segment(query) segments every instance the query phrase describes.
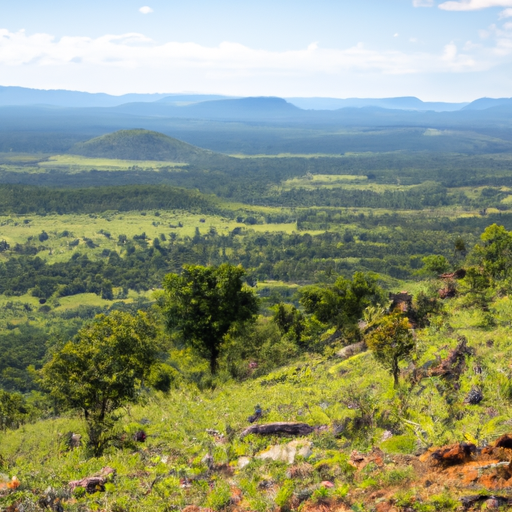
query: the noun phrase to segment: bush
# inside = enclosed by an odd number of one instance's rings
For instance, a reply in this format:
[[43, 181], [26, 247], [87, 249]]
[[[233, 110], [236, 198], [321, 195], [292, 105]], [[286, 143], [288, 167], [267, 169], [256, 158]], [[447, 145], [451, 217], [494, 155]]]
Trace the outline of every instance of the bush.
[[171, 389], [177, 387], [182, 379], [178, 370], [167, 364], [158, 364], [153, 367], [147, 381], [148, 384], [155, 389], [163, 392], [167, 392]]
[[213, 490], [208, 494], [206, 502], [206, 506], [216, 511], [221, 510], [229, 504], [231, 496], [230, 487], [226, 482], [219, 481], [221, 482], [217, 482]]
[[388, 453], [395, 454], [409, 454], [413, 453], [416, 449], [416, 438], [410, 435], [401, 435], [399, 436], [394, 436], [387, 440], [383, 442], [380, 446], [382, 450]]

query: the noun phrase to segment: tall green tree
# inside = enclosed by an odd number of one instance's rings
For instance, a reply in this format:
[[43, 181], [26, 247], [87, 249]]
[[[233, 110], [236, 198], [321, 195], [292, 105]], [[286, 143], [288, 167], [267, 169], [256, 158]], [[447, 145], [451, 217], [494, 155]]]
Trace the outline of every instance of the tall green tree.
[[481, 244], [476, 246], [474, 252], [474, 256], [486, 275], [494, 280], [504, 279], [510, 276], [512, 267], [512, 233], [508, 231], [502, 226], [496, 224], [492, 224], [485, 229], [481, 236]]
[[116, 421], [114, 413], [121, 406], [136, 399], [138, 387], [144, 378], [148, 375], [157, 359], [156, 326], [146, 313], [139, 311], [135, 316], [122, 312], [113, 312], [110, 316], [98, 315], [92, 324], [81, 329], [74, 339], [53, 355], [53, 359], [42, 368], [43, 385], [58, 401], [69, 408], [81, 411], [86, 422], [89, 445], [95, 454], [100, 454], [109, 438], [108, 433]]
[[353, 328], [361, 318], [365, 308], [382, 304], [386, 302], [383, 290], [378, 286], [376, 277], [372, 275], [356, 272], [351, 280], [339, 277], [333, 285], [325, 287], [309, 286], [302, 289], [300, 301], [306, 312], [313, 315], [322, 323], [347, 330]]
[[254, 293], [242, 281], [245, 271], [241, 266], [223, 264], [217, 267], [208, 267], [193, 265], [185, 265], [181, 274], [168, 274], [164, 279], [164, 289], [163, 306], [168, 328], [179, 333], [185, 344], [192, 347], [203, 357], [208, 359], [212, 374], [216, 373], [222, 344], [226, 335], [234, 326], [253, 321], [258, 311], [258, 300]]
[[394, 312], [375, 321], [371, 329], [365, 338], [367, 344], [374, 356], [391, 374], [393, 378], [395, 387], [398, 387], [400, 370], [399, 365], [400, 361], [404, 359], [411, 354], [415, 347], [415, 342], [408, 319], [403, 316], [401, 312]]

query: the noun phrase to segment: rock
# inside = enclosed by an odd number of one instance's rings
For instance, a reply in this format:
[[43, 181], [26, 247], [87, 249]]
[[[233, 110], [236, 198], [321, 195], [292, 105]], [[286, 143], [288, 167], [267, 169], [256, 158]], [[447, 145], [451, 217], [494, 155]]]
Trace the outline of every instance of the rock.
[[247, 457], [240, 457], [237, 464], [239, 469], [242, 469], [249, 465], [251, 461], [251, 458]]
[[360, 342], [345, 347], [340, 350], [336, 352], [336, 356], [342, 359], [347, 359], [367, 350], [366, 342]]
[[212, 455], [208, 453], [201, 459], [201, 462], [207, 466], [209, 470], [212, 470], [214, 466], [214, 459]]
[[496, 509], [500, 507], [500, 502], [495, 498], [490, 498], [485, 502], [486, 508], [491, 509]]
[[510, 434], [505, 434], [496, 440], [495, 445], [494, 443], [494, 448], [501, 448], [512, 449], [512, 435]]
[[476, 386], [474, 386], [470, 391], [464, 401], [465, 404], [476, 405], [480, 403], [483, 399], [484, 398], [481, 389]]
[[147, 435], [144, 430], [139, 430], [133, 435], [133, 439], [137, 442], [141, 442], [142, 443], [146, 441]]
[[471, 443], [467, 443], [463, 442], [463, 443], [446, 446], [435, 451], [429, 456], [433, 459], [438, 462], [446, 465], [450, 465], [462, 463], [470, 459], [472, 454], [477, 452], [477, 450], [475, 445]]
[[307, 441], [302, 441], [296, 440], [284, 445], [274, 445], [264, 452], [257, 455], [256, 457], [260, 459], [271, 459], [271, 460], [287, 462], [289, 464], [293, 464], [297, 455], [306, 458], [312, 456], [311, 443]]
[[310, 434], [315, 430], [314, 427], [304, 423], [278, 422], [277, 423], [261, 424], [251, 426], [244, 430], [241, 435], [242, 438], [250, 434], [269, 435], [275, 434], [298, 435], [302, 436]]
[[381, 437], [381, 442], [388, 440], [393, 437], [393, 433], [392, 432], [388, 430], [383, 433]]
[[334, 488], [334, 484], [332, 482], [328, 481], [322, 481], [320, 485], [325, 488]]

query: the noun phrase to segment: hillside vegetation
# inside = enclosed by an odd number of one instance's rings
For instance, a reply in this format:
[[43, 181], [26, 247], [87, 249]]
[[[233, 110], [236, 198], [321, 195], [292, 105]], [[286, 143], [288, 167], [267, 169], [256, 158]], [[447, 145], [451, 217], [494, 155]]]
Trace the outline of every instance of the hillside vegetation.
[[[135, 130], [116, 132], [77, 145], [76, 154], [4, 153], [0, 157], [0, 511], [5, 512], [169, 512], [296, 512], [318, 511], [423, 512], [511, 507], [512, 387], [510, 327], [512, 323], [512, 161], [507, 142], [488, 133], [450, 132], [433, 127], [346, 131], [257, 124], [182, 121], [181, 129], [215, 145], [236, 148], [236, 157], [212, 153], [155, 132]], [[283, 154], [289, 148], [302, 149], [300, 157]], [[48, 135], [48, 141], [61, 147], [64, 139]], [[261, 101], [244, 103], [253, 111]], [[61, 120], [70, 113], [55, 109]]]
[[140, 129], [138, 130], [122, 130], [95, 138], [85, 142], [75, 144], [68, 153], [94, 158], [104, 158], [128, 160], [148, 160], [165, 161], [181, 163], [190, 163], [215, 157], [212, 152], [193, 146], [184, 142], [157, 132]]

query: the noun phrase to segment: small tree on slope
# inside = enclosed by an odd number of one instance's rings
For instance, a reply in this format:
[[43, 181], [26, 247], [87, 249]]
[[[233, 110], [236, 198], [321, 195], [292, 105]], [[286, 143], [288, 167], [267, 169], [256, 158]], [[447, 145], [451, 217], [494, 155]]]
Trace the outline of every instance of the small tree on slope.
[[383, 317], [376, 322], [373, 328], [366, 336], [366, 342], [375, 357], [393, 376], [395, 389], [399, 385], [399, 362], [407, 357], [412, 352], [415, 347], [415, 341], [408, 320], [399, 312], [395, 312], [391, 314]]
[[67, 343], [52, 359], [42, 370], [44, 387], [48, 389], [55, 398], [69, 408], [81, 411], [86, 422], [89, 444], [95, 455], [100, 454], [108, 440], [107, 432], [111, 429], [115, 421], [114, 411], [123, 405], [135, 399], [138, 386], [156, 361], [156, 328], [145, 312], [139, 312], [134, 316], [121, 312], [114, 312], [110, 316], [98, 315], [92, 324], [80, 330], [74, 340]]

